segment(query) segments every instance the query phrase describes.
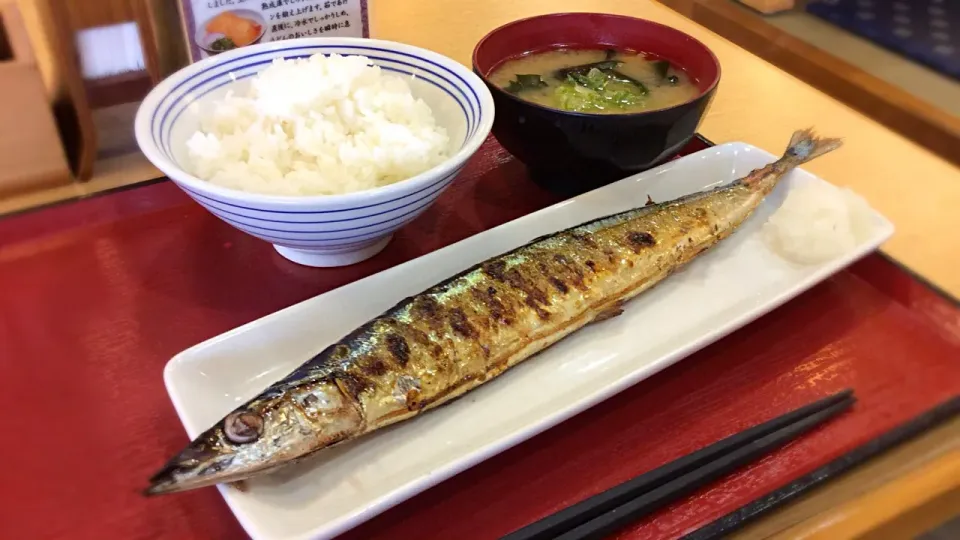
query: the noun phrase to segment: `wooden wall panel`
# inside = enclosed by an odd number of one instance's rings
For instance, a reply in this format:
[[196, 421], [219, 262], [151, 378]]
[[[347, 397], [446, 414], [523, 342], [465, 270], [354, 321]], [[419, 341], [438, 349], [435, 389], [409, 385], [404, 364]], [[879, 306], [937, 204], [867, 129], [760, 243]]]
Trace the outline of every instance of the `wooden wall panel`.
[[135, 14], [131, 0], [55, 0], [55, 3], [61, 4], [67, 11], [71, 20], [77, 29], [81, 29], [116, 24], [134, 20]]
[[36, 62], [24, 21], [15, 2], [0, 1], [0, 21], [4, 39], [0, 69], [0, 86], [3, 90], [3, 98], [0, 102], [0, 162], [3, 166], [0, 170], [0, 196], [71, 183], [71, 176], [53, 117], [43, 93], [43, 81]]
[[16, 0], [31, 42], [38, 69], [39, 69], [50, 101], [54, 101], [62, 91], [62, 78], [52, 40], [55, 33], [48, 0]]

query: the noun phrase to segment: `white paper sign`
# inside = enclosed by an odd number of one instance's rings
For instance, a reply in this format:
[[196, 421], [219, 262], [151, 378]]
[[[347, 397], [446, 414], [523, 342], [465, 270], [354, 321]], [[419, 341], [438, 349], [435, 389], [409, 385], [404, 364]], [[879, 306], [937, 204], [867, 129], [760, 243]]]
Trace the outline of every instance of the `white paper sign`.
[[181, 9], [192, 62], [230, 49], [259, 43], [304, 37], [348, 36], [369, 37], [367, 10], [367, 0], [182, 0]]

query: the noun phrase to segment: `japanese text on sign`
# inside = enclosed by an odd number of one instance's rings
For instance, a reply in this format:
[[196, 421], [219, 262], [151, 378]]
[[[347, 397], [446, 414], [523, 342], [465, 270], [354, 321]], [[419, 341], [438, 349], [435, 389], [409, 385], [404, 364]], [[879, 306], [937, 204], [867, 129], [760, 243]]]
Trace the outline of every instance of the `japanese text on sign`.
[[188, 32], [192, 32], [189, 43], [192, 61], [228, 50], [260, 43], [307, 37], [332, 36], [345, 36], [368, 37], [366, 0], [184, 0], [183, 12]]

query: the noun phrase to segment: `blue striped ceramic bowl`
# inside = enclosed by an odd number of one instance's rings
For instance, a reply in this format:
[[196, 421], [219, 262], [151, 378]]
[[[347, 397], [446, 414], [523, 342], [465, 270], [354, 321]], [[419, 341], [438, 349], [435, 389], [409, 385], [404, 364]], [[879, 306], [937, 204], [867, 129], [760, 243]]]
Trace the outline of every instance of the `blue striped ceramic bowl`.
[[[465, 66], [436, 53], [404, 44], [360, 38], [311, 38], [262, 44], [237, 49], [192, 64], [164, 80], [144, 99], [137, 114], [135, 128], [138, 144], [148, 159], [198, 203], [230, 225], [273, 244], [282, 255], [298, 263], [314, 266], [343, 266], [369, 258], [384, 248], [395, 231], [421, 214], [450, 184], [490, 132], [494, 115], [492, 98], [484, 83]], [[186, 139], [199, 127], [198, 111], [212, 100], [223, 97], [228, 90], [243, 91], [249, 78], [269, 65], [274, 58], [303, 58], [317, 53], [366, 56], [386, 71], [415, 76], [411, 82], [412, 91], [430, 106], [438, 123], [447, 129], [451, 139], [452, 156], [440, 165], [409, 179], [377, 189], [339, 195], [298, 197], [254, 194], [214, 185], [188, 174], [183, 166], [187, 161]]]

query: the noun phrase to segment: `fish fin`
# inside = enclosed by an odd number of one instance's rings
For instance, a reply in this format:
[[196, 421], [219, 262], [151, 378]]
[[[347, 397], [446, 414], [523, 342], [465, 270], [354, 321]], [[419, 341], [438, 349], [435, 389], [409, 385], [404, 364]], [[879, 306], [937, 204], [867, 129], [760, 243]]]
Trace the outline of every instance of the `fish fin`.
[[623, 307], [624, 301], [620, 300], [613, 305], [605, 309], [596, 315], [592, 322], [594, 323], [604, 321], [621, 315], [624, 311]]
[[241, 493], [245, 493], [249, 490], [249, 486], [245, 480], [240, 480], [232, 482], [226, 484], [231, 488], [236, 490]]
[[791, 163], [791, 165], [796, 166], [809, 161], [813, 159], [836, 149], [842, 145], [842, 140], [838, 138], [822, 138], [817, 136], [811, 128], [796, 131], [792, 136], [787, 149], [782, 159]]

